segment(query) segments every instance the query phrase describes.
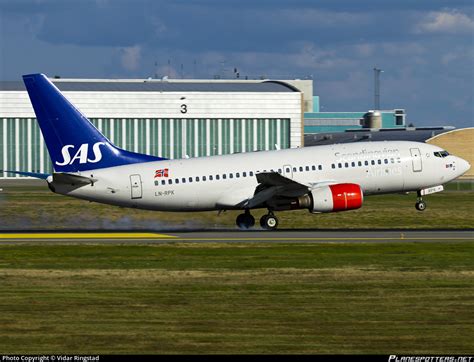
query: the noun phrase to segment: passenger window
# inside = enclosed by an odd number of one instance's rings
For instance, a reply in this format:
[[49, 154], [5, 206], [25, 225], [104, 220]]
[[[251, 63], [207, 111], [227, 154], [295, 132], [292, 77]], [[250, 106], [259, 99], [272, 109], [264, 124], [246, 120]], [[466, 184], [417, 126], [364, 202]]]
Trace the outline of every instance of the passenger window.
[[206, 181], [206, 176], [203, 176], [202, 179], [204, 181]]
[[312, 170], [315, 171], [316, 170], [316, 166], [314, 165], [312, 165]]
[[278, 169], [278, 173], [281, 174], [282, 174], [282, 169]]
[[375, 160], [371, 160], [371, 164], [373, 165], [377, 164], [375, 162]]
[[318, 165], [318, 170], [322, 170], [322, 165]]
[[230, 177], [232, 180], [233, 176], [233, 173], [230, 173], [229, 175], [229, 179]]
[[222, 175], [223, 179], [226, 179], [226, 174], [224, 174]]
[[299, 168], [300, 173], [301, 172], [303, 172], [303, 168], [301, 165]]
[[168, 184], [172, 184], [172, 179], [169, 179], [168, 182]]
[[244, 171], [242, 174], [243, 177], [247, 177], [247, 173]]
[[346, 161], [345, 166], [346, 168], [350, 166], [349, 165]]
[[166, 183], [165, 179], [164, 181], [163, 179], [161, 182], [162, 185], [165, 185]]
[[158, 187], [158, 183], [159, 184], [157, 180], [156, 179], [154, 183], [156, 187], [157, 185]]
[[290, 173], [290, 168], [286, 168], [286, 173]]
[[395, 163], [394, 158], [391, 158], [390, 160], [393, 165], [394, 161]]
[[216, 175], [216, 180], [220, 180], [220, 175]]
[[336, 168], [335, 164], [332, 164], [331, 166], [334, 170]]
[[240, 173], [236, 173], [236, 178], [239, 178], [240, 177]]
[[254, 176], [254, 175], [253, 171], [250, 171], [249, 174], [249, 176]]
[[343, 168], [342, 163], [338, 163], [338, 168], [342, 168], [342, 166]]
[[199, 182], [200, 180], [200, 178], [199, 177], [195, 177], [196, 182]]
[[305, 169], [307, 171], [311, 170], [310, 169], [309, 166], [306, 166]]
[[385, 159], [384, 162], [386, 164], [390, 163], [389, 162], [388, 159]]
[[379, 166], [380, 165], [382, 164], [382, 160], [380, 158], [378, 161]]
[[295, 167], [293, 167], [293, 172], [297, 172], [297, 168]]
[[179, 184], [179, 179], [175, 179], [175, 183], [178, 184]]
[[362, 162], [360, 161], [358, 161], [358, 166], [361, 167], [362, 166]]
[[213, 176], [211, 175], [209, 175], [209, 180], [212, 181], [213, 180]]
[[364, 162], [365, 166], [368, 166], [369, 164], [369, 163], [366, 159]]
[[183, 176], [182, 181], [182, 183], [186, 183], [186, 180]]
[[188, 179], [191, 184], [193, 182], [193, 178], [191, 177], [188, 178]]
[[352, 162], [351, 165], [353, 167], [357, 166], [356, 165], [355, 162]]

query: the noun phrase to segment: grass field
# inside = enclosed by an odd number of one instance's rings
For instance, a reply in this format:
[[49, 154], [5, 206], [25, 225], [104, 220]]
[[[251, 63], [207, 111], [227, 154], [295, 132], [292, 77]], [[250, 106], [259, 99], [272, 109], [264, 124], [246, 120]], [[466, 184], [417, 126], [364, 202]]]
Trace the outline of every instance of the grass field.
[[[234, 228], [237, 211], [227, 212], [220, 215], [216, 212], [172, 213], [127, 209], [79, 200], [51, 193], [46, 187], [38, 188], [13, 188], [4, 188], [0, 195], [0, 230], [15, 229], [23, 230], [30, 229], [105, 229], [109, 230], [126, 229], [136, 230], [209, 229]], [[416, 194], [403, 195], [399, 194], [366, 197], [362, 209], [345, 212], [314, 215], [305, 210], [276, 213], [280, 221], [280, 228], [311, 228], [334, 229], [347, 228], [351, 229], [412, 228], [472, 228], [474, 224], [474, 191], [446, 191], [441, 193], [430, 195], [425, 198], [428, 208], [423, 212], [416, 211], [414, 207]], [[253, 213], [257, 221], [266, 210], [255, 210]]]
[[474, 243], [310, 244], [225, 244], [101, 245], [0, 245], [0, 353], [34, 354], [65, 353], [150, 353], [199, 353], [351, 353], [474, 354]]

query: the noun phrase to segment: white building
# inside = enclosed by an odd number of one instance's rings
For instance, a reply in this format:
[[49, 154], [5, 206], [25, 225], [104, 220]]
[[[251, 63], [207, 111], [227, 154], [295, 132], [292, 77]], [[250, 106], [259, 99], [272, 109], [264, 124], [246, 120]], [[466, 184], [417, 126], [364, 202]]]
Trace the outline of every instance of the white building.
[[[170, 158], [194, 157], [298, 147], [303, 146], [304, 108], [303, 93], [288, 83], [281, 81], [213, 80], [108, 80], [86, 79], [52, 79], [55, 84], [71, 102], [85, 114], [114, 144], [127, 150]], [[0, 170], [17, 170], [35, 172], [52, 172], [50, 160], [38, 127], [30, 101], [23, 83], [19, 82], [0, 82]]]

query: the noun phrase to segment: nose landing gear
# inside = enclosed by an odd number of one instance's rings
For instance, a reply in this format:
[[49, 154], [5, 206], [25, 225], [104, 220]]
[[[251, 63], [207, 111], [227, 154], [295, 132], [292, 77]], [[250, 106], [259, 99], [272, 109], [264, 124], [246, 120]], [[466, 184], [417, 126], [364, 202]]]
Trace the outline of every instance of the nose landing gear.
[[420, 191], [418, 191], [417, 196], [417, 200], [415, 204], [415, 208], [419, 211], [424, 211], [426, 208], [427, 207], [425, 201], [423, 201], [422, 196]]

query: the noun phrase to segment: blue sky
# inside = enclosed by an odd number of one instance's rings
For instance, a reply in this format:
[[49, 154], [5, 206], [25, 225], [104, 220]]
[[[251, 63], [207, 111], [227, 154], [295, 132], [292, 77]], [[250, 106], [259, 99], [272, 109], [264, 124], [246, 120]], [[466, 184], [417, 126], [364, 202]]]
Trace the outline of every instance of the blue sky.
[[286, 1], [278, 0], [188, 0], [161, 1], [151, 0], [0, 0], [0, 80], [20, 80], [22, 74], [36, 72], [65, 77], [94, 78], [143, 78], [156, 75], [180, 78], [211, 78], [217, 75], [232, 77], [236, 67], [242, 77], [293, 78], [311, 77], [314, 81], [314, 94], [321, 96], [322, 111], [363, 111], [373, 108], [373, 66], [381, 67], [381, 104], [384, 109], [406, 108], [409, 121], [418, 126], [438, 125], [473, 126], [474, 112], [474, 2], [470, 0], [321, 0], [317, 1], [301, 0]]

